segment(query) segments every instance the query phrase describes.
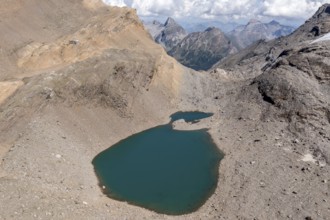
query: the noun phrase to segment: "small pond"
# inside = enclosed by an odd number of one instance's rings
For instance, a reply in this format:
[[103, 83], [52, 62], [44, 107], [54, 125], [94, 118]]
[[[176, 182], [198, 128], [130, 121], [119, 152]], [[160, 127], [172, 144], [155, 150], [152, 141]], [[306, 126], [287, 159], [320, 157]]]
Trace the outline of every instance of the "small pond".
[[120, 141], [95, 157], [92, 162], [96, 173], [100, 181], [100, 185], [105, 187], [104, 192], [111, 198], [118, 200], [123, 201], [161, 213], [171, 215], [179, 215], [189, 213], [197, 210], [214, 193], [218, 179], [218, 170], [220, 161], [224, 156], [218, 149], [206, 129], [189, 131], [175, 130], [172, 127], [172, 122], [176, 120], [183, 119], [188, 122], [194, 122], [213, 115], [209, 113], [193, 112], [179, 112], [171, 115], [171, 123], [159, 126], [140, 132]]

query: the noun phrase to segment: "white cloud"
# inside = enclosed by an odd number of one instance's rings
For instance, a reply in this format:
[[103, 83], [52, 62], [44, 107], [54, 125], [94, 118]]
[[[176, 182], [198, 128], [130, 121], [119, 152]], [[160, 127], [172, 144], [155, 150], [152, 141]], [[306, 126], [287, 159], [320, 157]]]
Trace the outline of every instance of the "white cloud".
[[172, 16], [176, 18], [182, 18], [186, 17], [222, 19], [224, 18], [231, 19], [246, 19], [268, 17], [274, 17], [288, 19], [305, 20], [309, 17], [316, 11], [318, 7], [325, 3], [330, 3], [330, 0], [235, 0], [167, 0], [102, 0], [110, 5], [125, 6], [136, 8], [140, 16]]
[[127, 6], [125, 2], [123, 1], [125, 0], [103, 0], [105, 3], [110, 5], [122, 7]]
[[146, 0], [134, 0], [131, 5], [128, 6], [130, 6], [137, 9], [139, 14], [146, 16], [149, 15], [156, 15], [160, 14], [161, 15], [167, 15], [165, 14], [172, 15], [175, 10], [175, 6], [176, 7], [173, 0], [162, 1]]
[[322, 0], [265, 0], [264, 4], [265, 8], [264, 16], [265, 15], [279, 17], [294, 18], [298, 19], [303, 18], [305, 19], [311, 16], [321, 5], [330, 1]]

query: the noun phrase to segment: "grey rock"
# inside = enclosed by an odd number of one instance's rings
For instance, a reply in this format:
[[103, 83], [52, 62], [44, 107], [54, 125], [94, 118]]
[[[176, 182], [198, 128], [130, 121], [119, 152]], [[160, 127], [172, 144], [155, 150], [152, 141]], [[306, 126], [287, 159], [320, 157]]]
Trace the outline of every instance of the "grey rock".
[[165, 24], [161, 24], [161, 23], [157, 21], [153, 21], [152, 23], [146, 23], [145, 25], [147, 29], [157, 43], [158, 43], [164, 47], [166, 51], [170, 50], [180, 42], [186, 35], [187, 37], [187, 33], [184, 28], [177, 23], [174, 19], [169, 17], [166, 21]]
[[278, 22], [274, 20], [268, 23], [263, 23], [257, 20], [251, 20], [247, 23], [249, 24], [239, 26], [232, 31], [228, 33], [228, 34], [233, 41], [235, 45], [236, 46], [240, 49], [244, 48], [259, 40], [270, 40], [291, 34], [295, 29], [294, 27], [293, 27], [282, 25]]
[[212, 27], [207, 29], [203, 32], [198, 32], [192, 33], [183, 39], [179, 44], [169, 51], [169, 55], [173, 56], [175, 58], [182, 64], [193, 69], [198, 70], [207, 70], [213, 66], [217, 62], [230, 54], [237, 52], [237, 49], [233, 45], [230, 40], [221, 30], [217, 28]]
[[[300, 48], [302, 51], [307, 50], [315, 50], [315, 47], [311, 47], [307, 46], [309, 42], [319, 37], [315, 35], [323, 35], [330, 32], [330, 14], [328, 13], [330, 6], [330, 4], [324, 4], [313, 16], [291, 34], [284, 37], [280, 37], [270, 41], [262, 40], [258, 41], [236, 54], [230, 55], [217, 63], [212, 68], [212, 70], [218, 68], [227, 70], [233, 78], [245, 78], [243, 79], [253, 78], [263, 73], [265, 70], [270, 68], [275, 62], [279, 65], [285, 65], [289, 62], [285, 57], [295, 48]], [[323, 53], [329, 53], [324, 50]], [[300, 63], [293, 65], [302, 65]], [[295, 57], [291, 57], [291, 63], [293, 58]], [[306, 50], [302, 47], [307, 47]], [[317, 33], [314, 31], [317, 29]]]

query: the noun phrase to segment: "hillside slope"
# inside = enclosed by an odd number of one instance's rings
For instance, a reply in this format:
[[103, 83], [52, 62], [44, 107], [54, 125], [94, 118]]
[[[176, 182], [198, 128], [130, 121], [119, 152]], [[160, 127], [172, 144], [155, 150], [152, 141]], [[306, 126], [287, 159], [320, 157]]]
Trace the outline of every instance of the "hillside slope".
[[208, 28], [202, 32], [196, 32], [192, 33], [187, 36], [167, 53], [172, 56], [182, 64], [193, 69], [198, 70], [206, 70], [213, 66], [216, 62], [222, 59], [230, 54], [237, 52], [237, 50], [232, 44], [232, 43], [224, 33], [220, 29], [212, 27], [214, 28]]
[[[198, 219], [328, 219], [330, 206], [328, 202], [330, 182], [329, 155], [330, 150], [329, 89], [329, 51], [328, 40], [309, 44], [320, 37], [310, 32], [315, 25], [321, 28], [320, 35], [327, 31], [330, 5], [324, 5], [312, 19], [290, 36], [270, 43], [262, 42], [227, 60], [227, 71], [215, 68], [212, 72], [197, 72], [184, 67], [168, 56], [163, 48], [155, 43], [143, 27], [134, 10], [127, 8], [107, 7], [97, 0], [71, 1], [14, 0], [6, 1], [6, 7], [1, 7], [1, 19], [6, 19], [1, 31], [5, 45], [1, 44], [0, 62], [4, 65], [0, 77], [0, 219]], [[169, 115], [175, 111], [196, 111], [213, 112], [214, 116], [195, 124], [193, 128], [207, 128], [215, 143], [226, 154], [218, 170], [219, 178], [214, 194], [195, 212], [180, 216], [168, 216], [108, 198], [102, 193], [91, 163], [95, 156], [120, 140], [145, 129], [169, 122]], [[181, 123], [179, 127], [189, 129], [192, 125]]]
[[322, 35], [330, 32], [330, 14], [328, 10], [329, 4], [324, 4], [313, 16], [291, 34], [285, 37], [281, 37], [268, 42], [261, 40], [246, 48], [236, 54], [229, 56], [215, 64], [212, 69], [218, 68], [227, 70], [236, 77], [243, 78], [250, 78], [262, 74], [262, 68], [267, 67], [271, 63], [285, 50], [289, 48], [293, 48], [302, 44], [306, 44], [306, 41], [311, 41]]
[[[1, 199], [0, 218], [9, 219], [53, 218], [57, 219], [92, 218], [105, 218], [109, 217], [107, 203], [115, 213], [110, 216], [117, 220], [121, 215], [134, 216], [152, 216], [153, 212], [132, 206], [125, 208], [125, 204], [107, 199], [101, 192], [91, 162], [94, 156], [121, 139], [144, 129], [167, 122], [169, 115], [178, 109], [178, 98], [184, 85], [181, 81], [185, 74], [193, 74], [190, 70], [184, 68], [172, 58], [168, 56], [161, 46], [155, 44], [143, 27], [134, 10], [126, 8], [108, 7], [97, 1], [44, 1], [34, 0], [20, 1], [7, 1], [12, 7], [1, 7], [1, 32], [7, 33], [1, 36], [1, 64], [4, 68], [0, 74], [0, 156], [1, 160], [0, 177]], [[124, 207], [127, 211], [119, 211]]]

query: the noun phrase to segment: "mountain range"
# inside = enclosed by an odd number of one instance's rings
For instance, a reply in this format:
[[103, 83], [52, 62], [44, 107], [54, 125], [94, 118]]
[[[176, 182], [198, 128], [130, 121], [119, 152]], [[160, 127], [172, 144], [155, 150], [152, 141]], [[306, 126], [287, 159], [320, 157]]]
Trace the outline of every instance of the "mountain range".
[[243, 49], [248, 46], [257, 41], [263, 39], [268, 41], [277, 38], [291, 34], [295, 29], [295, 28], [288, 26], [281, 25], [281, 24], [274, 20], [268, 23], [263, 23], [257, 20], [250, 20], [246, 25], [242, 25], [237, 27], [232, 31], [228, 33], [228, 34], [238, 49]]
[[[6, 0], [0, 6], [0, 147], [0, 219], [7, 219], [252, 219], [329, 219], [330, 147], [330, 4], [325, 4], [309, 19], [290, 35], [267, 41], [260, 40], [234, 54], [229, 54], [207, 71], [196, 71], [182, 65], [167, 53], [161, 45], [157, 44], [142, 24], [134, 9], [108, 6], [97, 0]], [[196, 111], [213, 113], [212, 117], [191, 123], [180, 121], [174, 129], [183, 130], [202, 129], [210, 134], [214, 143], [225, 155], [217, 169], [212, 170], [217, 178], [213, 190], [203, 205], [194, 212], [179, 216], [160, 214], [124, 201], [114, 200], [106, 196], [109, 192], [99, 181], [91, 162], [96, 155], [129, 136], [160, 125], [168, 124], [174, 112]], [[182, 40], [206, 50], [196, 49], [196, 56], [222, 41], [233, 44], [218, 28], [210, 28]], [[199, 164], [195, 164], [192, 170], [199, 169]], [[191, 42], [187, 39], [197, 39]]]
[[188, 33], [197, 32], [201, 32], [205, 30], [210, 27], [214, 27], [218, 28], [224, 32], [225, 33], [227, 33], [231, 31], [236, 27], [240, 25], [239, 24], [235, 22], [226, 22], [215, 20], [206, 20], [186, 19], [181, 19], [183, 20], [178, 20], [179, 22], [185, 29]]
[[145, 24], [146, 28], [155, 40], [155, 41], [163, 46], [167, 52], [185, 66], [198, 70], [206, 70], [212, 67], [216, 63], [229, 55], [241, 50], [259, 40], [270, 40], [287, 35], [293, 32], [294, 27], [284, 26], [274, 20], [268, 23], [263, 23], [257, 20], [252, 20], [246, 25], [242, 25], [237, 27], [229, 33], [223, 33], [220, 29], [213, 27], [207, 28], [203, 31], [194, 32], [189, 34], [172, 18], [168, 18], [164, 25], [157, 21]]
[[230, 40], [221, 30], [217, 28], [211, 27], [202, 32], [195, 32], [188, 35], [180, 42], [167, 53], [172, 56], [182, 64], [193, 69], [198, 70], [207, 70], [213, 66], [217, 62], [230, 54], [237, 52], [237, 49], [233, 45]]

